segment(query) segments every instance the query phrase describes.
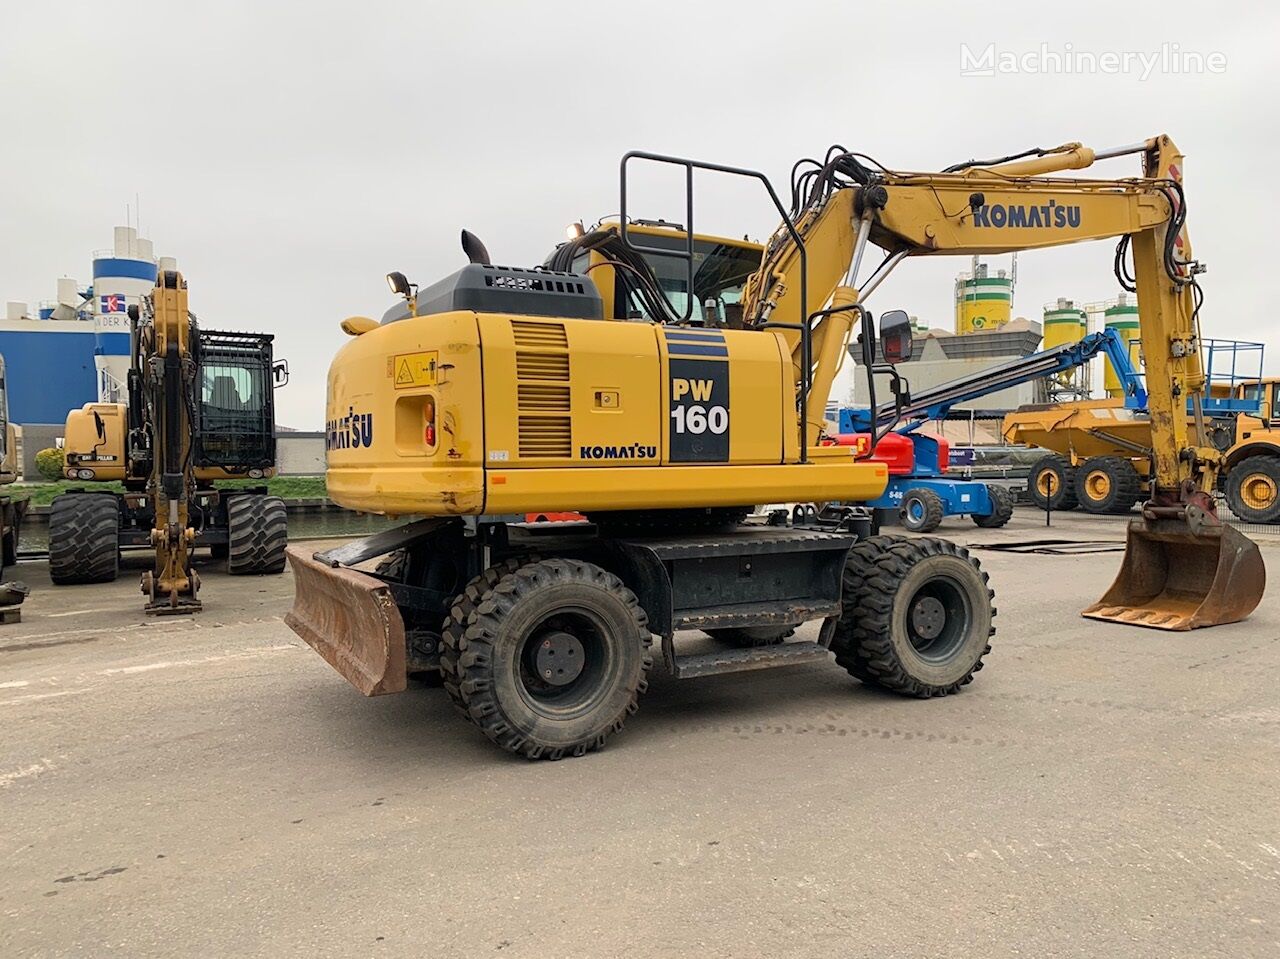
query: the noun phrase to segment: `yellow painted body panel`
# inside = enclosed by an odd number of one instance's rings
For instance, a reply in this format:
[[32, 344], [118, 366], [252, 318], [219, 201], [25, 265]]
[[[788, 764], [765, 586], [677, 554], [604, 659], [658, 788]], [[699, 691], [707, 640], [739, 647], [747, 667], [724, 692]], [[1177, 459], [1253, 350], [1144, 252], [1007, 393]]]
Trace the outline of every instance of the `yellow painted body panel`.
[[[391, 515], [468, 515], [560, 511], [725, 506], [796, 500], [864, 500], [881, 495], [888, 480], [882, 464], [855, 462], [849, 448], [813, 448], [810, 463], [799, 463], [794, 375], [789, 344], [776, 332], [664, 327], [658, 324], [455, 312], [400, 320], [357, 336], [340, 351], [330, 368], [327, 417], [328, 485], [331, 498], [347, 508]], [[437, 382], [430, 386], [409, 386], [395, 357], [424, 353], [438, 354]]]
[[[93, 482], [125, 481], [127, 468], [126, 445], [127, 429], [127, 408], [126, 404], [90, 403], [69, 412], [64, 427], [64, 472], [86, 468], [94, 470]], [[207, 484], [217, 480], [244, 479], [245, 473], [233, 473], [219, 467], [198, 467], [193, 470], [198, 483]], [[103, 421], [105, 440], [99, 440], [94, 412]], [[275, 476], [273, 468], [262, 471], [264, 478]], [[79, 478], [66, 474], [73, 479]]]

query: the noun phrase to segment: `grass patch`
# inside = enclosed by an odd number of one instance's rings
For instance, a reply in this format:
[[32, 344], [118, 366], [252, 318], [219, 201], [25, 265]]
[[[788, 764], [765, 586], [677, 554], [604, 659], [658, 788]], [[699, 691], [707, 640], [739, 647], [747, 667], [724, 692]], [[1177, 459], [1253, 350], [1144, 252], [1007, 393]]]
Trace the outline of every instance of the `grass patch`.
[[[119, 482], [103, 483], [92, 483], [68, 480], [51, 483], [22, 483], [0, 488], [0, 495], [7, 495], [16, 500], [27, 500], [34, 506], [49, 506], [55, 497], [71, 489], [91, 489], [104, 491], [123, 492], [123, 487]], [[286, 500], [311, 499], [322, 499], [328, 496], [324, 477], [276, 477], [266, 481], [269, 492]], [[232, 489], [261, 486], [264, 480], [245, 480], [215, 481], [215, 487], [221, 489]]]

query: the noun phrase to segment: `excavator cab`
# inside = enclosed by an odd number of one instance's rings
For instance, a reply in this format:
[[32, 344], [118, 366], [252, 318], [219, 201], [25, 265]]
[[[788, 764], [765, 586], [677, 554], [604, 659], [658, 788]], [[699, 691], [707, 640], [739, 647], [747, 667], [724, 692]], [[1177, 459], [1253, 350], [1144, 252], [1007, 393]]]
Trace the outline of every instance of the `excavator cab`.
[[278, 365], [272, 359], [272, 335], [200, 330], [198, 336], [199, 394], [194, 436], [194, 455], [197, 468], [230, 470], [240, 472], [256, 471], [258, 476], [266, 475], [275, 467], [275, 452], [273, 391], [280, 374], [274, 373]]

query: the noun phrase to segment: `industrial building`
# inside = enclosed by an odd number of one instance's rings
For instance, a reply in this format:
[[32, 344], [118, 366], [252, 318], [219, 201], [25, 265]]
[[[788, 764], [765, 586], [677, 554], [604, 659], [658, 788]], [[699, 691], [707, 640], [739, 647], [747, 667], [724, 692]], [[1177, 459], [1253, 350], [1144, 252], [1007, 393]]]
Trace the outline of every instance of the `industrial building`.
[[56, 280], [56, 299], [41, 302], [33, 310], [26, 302], [9, 301], [0, 328], [0, 355], [5, 356], [11, 420], [28, 430], [44, 426], [61, 427], [69, 410], [97, 400], [114, 401], [122, 392], [129, 363], [129, 323], [126, 310], [154, 287], [158, 268], [175, 269], [177, 264], [170, 258], [156, 259], [151, 240], [139, 237], [135, 227], [115, 227], [113, 247], [92, 254], [92, 282], [85, 287], [69, 276]]

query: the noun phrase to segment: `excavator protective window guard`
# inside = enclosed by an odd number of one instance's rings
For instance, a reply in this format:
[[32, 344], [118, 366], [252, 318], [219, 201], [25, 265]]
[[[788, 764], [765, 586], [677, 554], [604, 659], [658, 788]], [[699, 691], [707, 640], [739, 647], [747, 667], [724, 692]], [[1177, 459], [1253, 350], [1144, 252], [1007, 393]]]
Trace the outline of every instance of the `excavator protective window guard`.
[[271, 468], [275, 461], [274, 410], [271, 335], [200, 331], [198, 343], [198, 394], [194, 453], [198, 465], [232, 469]]
[[[758, 171], [642, 151], [630, 151], [623, 156], [620, 165], [620, 239], [630, 249], [640, 255], [674, 257], [684, 260], [687, 270], [686, 290], [695, 290], [696, 262], [694, 248], [694, 171], [698, 170], [754, 179], [762, 184], [798, 251], [800, 262], [800, 301], [807, 309], [808, 299], [807, 251], [803, 239], [767, 176]], [[678, 166], [685, 170], [685, 242], [683, 250], [664, 249], [633, 242], [628, 235], [627, 199], [628, 195], [628, 163], [634, 159]], [[803, 440], [808, 420], [808, 407], [812, 373], [810, 317], [800, 327], [801, 345], [801, 384], [799, 401], [801, 430], [800, 457], [802, 462], [807, 462], [807, 443]], [[686, 297], [685, 309], [677, 322], [687, 324], [693, 315], [694, 296]], [[754, 318], [744, 318], [750, 323]]]

